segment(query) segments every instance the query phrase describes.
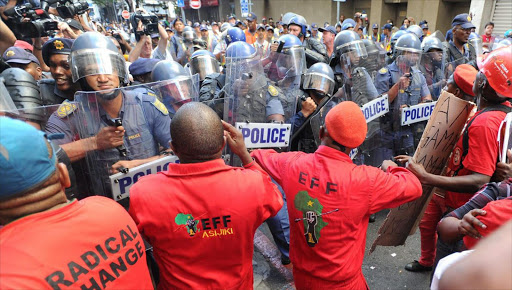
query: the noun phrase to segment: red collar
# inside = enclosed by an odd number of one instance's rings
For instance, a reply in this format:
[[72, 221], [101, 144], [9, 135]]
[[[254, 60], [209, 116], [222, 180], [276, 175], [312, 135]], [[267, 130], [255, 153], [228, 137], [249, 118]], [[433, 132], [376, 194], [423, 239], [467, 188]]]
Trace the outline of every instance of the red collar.
[[231, 170], [233, 167], [226, 165], [222, 159], [217, 159], [213, 160], [199, 163], [177, 164], [169, 164], [168, 170], [164, 172], [159, 172], [167, 176], [183, 176], [198, 175], [208, 173], [210, 173], [227, 170]]
[[340, 151], [330, 147], [321, 144], [315, 152], [315, 154], [318, 154], [329, 158], [347, 162], [352, 163], [354, 163], [353, 162], [348, 155]]

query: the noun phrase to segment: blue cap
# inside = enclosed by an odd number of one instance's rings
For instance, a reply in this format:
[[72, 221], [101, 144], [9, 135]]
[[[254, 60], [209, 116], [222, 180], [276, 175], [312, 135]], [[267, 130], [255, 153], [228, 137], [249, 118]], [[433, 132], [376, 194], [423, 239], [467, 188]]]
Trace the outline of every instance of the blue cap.
[[257, 26], [257, 30], [261, 29], [265, 30], [265, 26], [262, 24], [258, 24]]
[[312, 23], [311, 25], [311, 29], [314, 30], [318, 30], [318, 25], [316, 23]]
[[195, 22], [193, 25], [193, 28], [200, 27], [200, 26], [199, 22]]
[[373, 24], [372, 27], [372, 29], [378, 29], [378, 24]]
[[428, 24], [424, 24], [420, 25], [421, 28], [424, 29], [428, 29]]
[[257, 19], [257, 18], [256, 14], [251, 12], [252, 13], [249, 13], [246, 19], [249, 21], [253, 21]]
[[408, 28], [404, 25], [403, 24], [400, 28], [400, 30], [405, 30]]
[[332, 26], [328, 26], [325, 28], [319, 28], [318, 30], [321, 32], [327, 31], [333, 33], [335, 35], [337, 34], [336, 29]]
[[14, 47], [10, 47], [4, 52], [3, 57], [4, 61], [8, 63], [16, 63], [25, 65], [30, 63], [33, 62], [40, 66], [40, 63], [38, 59], [31, 53], [21, 48], [12, 46]]
[[235, 19], [237, 18], [233, 15], [230, 15], [228, 18], [228, 20], [233, 19], [237, 20]]
[[160, 37], [159, 33], [154, 33], [150, 35], [151, 38], [154, 39], [152, 38], [156, 38]]
[[266, 29], [267, 31], [272, 30], [270, 31], [274, 31], [274, 28], [272, 26], [268, 25], [267, 24]]
[[392, 29], [392, 25], [389, 23], [388, 23], [384, 25], [383, 24], [382, 29], [387, 29], [391, 30]]
[[154, 67], [160, 60], [158, 59], [143, 58], [139, 58], [133, 62], [129, 67], [129, 70], [130, 74], [135, 76], [144, 74], [152, 72]]
[[49, 60], [51, 55], [58, 54], [62, 54], [69, 55], [71, 51], [71, 48], [74, 42], [74, 40], [73, 39], [61, 38], [55, 38], [48, 41], [43, 45], [42, 50], [42, 54], [43, 60], [48, 66], [49, 64]]
[[208, 29], [207, 25], [203, 24], [201, 25], [200, 26], [200, 31], [208, 31]]
[[452, 28], [457, 25], [462, 25], [460, 26], [464, 29], [476, 28], [471, 22], [471, 18], [468, 13], [464, 13], [456, 16], [455, 17], [452, 21]]
[[171, 25], [174, 27], [177, 21], [179, 21], [183, 23], [184, 24], [183, 20], [180, 18], [179, 17], [175, 18], [172, 22]]
[[0, 199], [8, 198], [18, 194], [24, 193], [45, 182], [56, 170], [56, 156], [55, 151], [43, 132], [24, 122], [6, 117], [0, 117], [0, 172], [2, 172], [2, 178], [0, 178]]

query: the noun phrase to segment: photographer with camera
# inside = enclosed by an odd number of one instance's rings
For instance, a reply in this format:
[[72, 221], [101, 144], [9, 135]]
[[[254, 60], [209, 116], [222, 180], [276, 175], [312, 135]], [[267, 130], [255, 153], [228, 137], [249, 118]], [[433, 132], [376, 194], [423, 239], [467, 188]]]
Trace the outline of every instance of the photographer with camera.
[[[133, 62], [140, 57], [147, 58], [151, 58], [163, 60], [173, 60], [172, 55], [167, 50], [167, 44], [169, 40], [169, 37], [164, 27], [158, 23], [158, 18], [154, 15], [138, 12], [131, 15], [132, 26], [137, 27], [135, 34], [137, 41], [135, 48], [130, 52], [128, 60], [129, 62]], [[160, 36], [157, 46], [153, 48], [152, 38], [157, 37], [156, 35]]]

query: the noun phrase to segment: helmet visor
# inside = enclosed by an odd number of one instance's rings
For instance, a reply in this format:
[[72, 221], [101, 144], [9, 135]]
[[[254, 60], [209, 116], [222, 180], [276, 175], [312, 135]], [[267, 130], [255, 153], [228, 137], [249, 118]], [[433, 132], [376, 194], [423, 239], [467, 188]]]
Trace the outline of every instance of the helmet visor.
[[280, 78], [300, 76], [304, 73], [306, 69], [305, 56], [305, 52], [303, 47], [293, 47], [283, 51], [283, 53], [280, 53], [277, 60], [278, 74]]
[[200, 80], [203, 81], [207, 75], [214, 73], [218, 73], [220, 72], [220, 68], [218, 62], [214, 59], [208, 56], [197, 56], [199, 57], [194, 57], [190, 62], [190, 69], [192, 74], [199, 74]]
[[87, 76], [103, 74], [108, 75], [116, 75], [125, 80], [127, 79], [127, 72], [124, 58], [120, 54], [108, 50], [88, 49], [83, 49], [71, 53], [70, 58], [73, 82], [76, 82], [80, 79]]
[[343, 54], [349, 52], [353, 52], [354, 56], [361, 57], [367, 57], [367, 51], [363, 41], [359, 40], [355, 40], [337, 47], [336, 48], [337, 51], [341, 49], [341, 53]]
[[468, 38], [468, 42], [475, 50], [475, 52], [477, 56], [483, 54], [483, 45], [482, 38], [476, 37], [475, 38], [469, 39]]
[[316, 73], [307, 73], [304, 75], [303, 88], [305, 90], [316, 90], [328, 95], [332, 95], [334, 90], [334, 84], [335, 86], [334, 80], [325, 75]]

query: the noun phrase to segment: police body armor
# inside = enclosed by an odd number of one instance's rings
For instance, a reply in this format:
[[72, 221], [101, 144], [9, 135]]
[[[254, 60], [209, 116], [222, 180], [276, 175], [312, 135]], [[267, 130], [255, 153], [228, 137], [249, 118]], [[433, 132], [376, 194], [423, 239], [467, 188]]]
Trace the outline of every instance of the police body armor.
[[61, 103], [68, 98], [66, 98], [56, 95], [55, 92], [57, 90], [56, 86], [55, 81], [54, 79], [43, 79], [39, 81], [40, 94], [44, 105], [50, 105], [61, 104]]

